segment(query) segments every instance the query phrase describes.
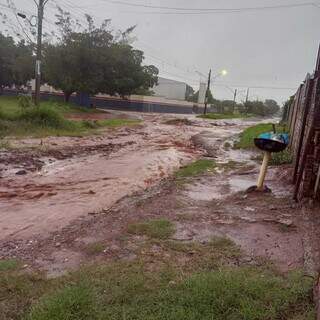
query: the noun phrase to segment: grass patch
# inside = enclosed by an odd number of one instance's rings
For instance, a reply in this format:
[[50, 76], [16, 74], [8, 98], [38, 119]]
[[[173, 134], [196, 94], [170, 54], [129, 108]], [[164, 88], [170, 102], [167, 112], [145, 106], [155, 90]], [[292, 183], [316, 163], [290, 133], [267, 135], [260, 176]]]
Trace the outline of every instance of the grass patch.
[[105, 250], [105, 246], [104, 244], [100, 242], [95, 242], [97, 243], [92, 243], [87, 245], [85, 250], [87, 254], [92, 255], [96, 255], [101, 253]]
[[201, 159], [194, 162], [184, 167], [183, 167], [175, 173], [176, 178], [183, 178], [190, 177], [202, 174], [206, 172], [208, 172], [212, 170], [216, 167], [216, 162], [212, 160]]
[[252, 117], [252, 115], [239, 114], [225, 113], [227, 114], [217, 113], [207, 113], [206, 115], [202, 115], [196, 116], [199, 118], [213, 120], [231, 119], [236, 119]]
[[81, 284], [64, 288], [53, 294], [43, 298], [38, 305], [33, 308], [32, 309], [27, 319], [34, 320], [47, 320], [51, 319], [57, 320], [70, 319], [78, 320], [97, 319], [97, 312], [98, 308], [96, 298], [93, 290], [89, 287], [81, 283]]
[[36, 137], [55, 136], [78, 136], [90, 133], [97, 133], [99, 129], [106, 127], [113, 128], [124, 126], [130, 126], [139, 124], [140, 120], [122, 119], [112, 119], [93, 121], [89, 120], [79, 121], [66, 120], [65, 115], [69, 113], [79, 112], [92, 113], [96, 113], [98, 110], [78, 107], [68, 104], [49, 101], [42, 101], [40, 107], [36, 107], [32, 105], [28, 107], [23, 107], [19, 105], [19, 101], [17, 97], [0, 97], [0, 137], [9, 136], [15, 136], [19, 137], [30, 136]]
[[20, 264], [17, 260], [13, 259], [8, 259], [10, 260], [0, 260], [0, 272], [9, 271], [15, 270], [19, 268]]
[[[272, 155], [269, 165], [276, 166], [288, 164], [292, 164], [293, 158], [292, 153], [288, 150], [284, 150], [284, 151], [277, 153], [272, 153]], [[263, 154], [261, 154], [253, 158], [253, 160], [260, 161], [264, 160], [263, 159]]]
[[157, 220], [151, 220], [146, 222], [130, 224], [128, 227], [128, 232], [132, 234], [139, 235], [145, 235], [151, 238], [160, 239], [166, 239], [170, 237], [175, 231], [174, 225], [171, 221], [164, 219], [159, 219]]
[[114, 128], [124, 126], [134, 126], [140, 124], [141, 124], [141, 120], [125, 119], [109, 119], [105, 120], [99, 120], [98, 123], [101, 127], [109, 127]]
[[[272, 132], [273, 128], [271, 123], [267, 123], [269, 124], [259, 124], [248, 128], [243, 131], [240, 135], [240, 140], [235, 144], [235, 148], [240, 149], [252, 149], [255, 147], [254, 142], [254, 138], [256, 138], [261, 134], [267, 132]], [[285, 127], [280, 125], [276, 125], [276, 128], [277, 132], [284, 132]]]
[[271, 269], [255, 267], [226, 267], [230, 260], [223, 264], [217, 262], [230, 256], [235, 261], [242, 255], [239, 249], [230, 239], [216, 237], [206, 244], [166, 240], [151, 240], [147, 242], [150, 248], [141, 247], [141, 254], [133, 261], [88, 266], [60, 278], [48, 280], [39, 275], [25, 274], [15, 271], [10, 271], [0, 276], [0, 306], [3, 319], [47, 320], [110, 319], [116, 320], [129, 319], [143, 320], [147, 319], [164, 320], [233, 319], [260, 320], [297, 319], [314, 320], [314, 309], [312, 301], [312, 291], [313, 281], [297, 271], [284, 276], [279, 274]]
[[159, 273], [153, 274], [135, 266], [128, 270], [123, 267], [119, 270], [109, 267], [95, 268], [81, 273], [82, 281], [79, 273], [73, 286], [67, 286], [41, 298], [32, 308], [27, 320], [56, 320], [64, 319], [73, 320], [96, 319], [123, 319], [186, 320], [211, 319], [220, 320], [231, 319], [264, 320], [290, 319], [296, 314], [308, 315], [312, 316], [311, 293], [312, 281], [306, 279], [300, 274], [291, 274], [286, 278], [249, 268], [227, 269], [211, 272], [204, 272], [181, 278], [177, 278], [175, 273], [166, 268]]

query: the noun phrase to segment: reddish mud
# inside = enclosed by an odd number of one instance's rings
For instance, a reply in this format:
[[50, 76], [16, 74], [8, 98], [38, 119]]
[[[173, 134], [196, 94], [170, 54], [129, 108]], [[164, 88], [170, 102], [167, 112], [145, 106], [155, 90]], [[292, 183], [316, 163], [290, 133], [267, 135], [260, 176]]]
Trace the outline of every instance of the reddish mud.
[[[12, 163], [8, 160], [2, 171], [0, 194], [0, 258], [17, 257], [25, 261], [27, 265], [46, 270], [49, 276], [55, 276], [89, 261], [102, 261], [134, 258], [139, 244], [145, 240], [127, 234], [127, 224], [152, 218], [166, 217], [174, 222], [177, 230], [172, 238], [178, 241], [196, 241], [207, 242], [214, 236], [230, 237], [246, 252], [248, 263], [258, 257], [271, 260], [283, 271], [303, 267], [305, 260], [305, 243], [309, 241], [303, 223], [302, 211], [291, 199], [287, 170], [271, 168], [267, 177], [267, 184], [273, 190], [273, 194], [245, 194], [245, 190], [255, 183], [259, 168], [258, 164], [251, 160], [253, 154], [223, 147], [226, 141], [231, 142], [243, 128], [254, 123], [249, 121], [205, 121], [189, 116], [187, 121], [175, 121], [184, 117], [144, 114], [144, 125], [136, 128], [107, 131], [99, 136], [80, 138], [67, 138], [27, 139], [16, 143], [23, 146], [27, 152], [11, 151], [3, 156], [18, 159]], [[189, 179], [181, 187], [169, 178], [176, 169], [201, 156], [213, 157], [219, 163], [216, 172]], [[106, 249], [92, 256], [86, 250], [88, 244], [102, 242]], [[34, 159], [42, 164], [29, 171], [29, 161], [23, 159]], [[36, 155], [28, 149], [41, 143], [41, 149]], [[18, 170], [25, 170], [26, 174], [16, 175]], [[168, 124], [167, 119], [175, 120]]]

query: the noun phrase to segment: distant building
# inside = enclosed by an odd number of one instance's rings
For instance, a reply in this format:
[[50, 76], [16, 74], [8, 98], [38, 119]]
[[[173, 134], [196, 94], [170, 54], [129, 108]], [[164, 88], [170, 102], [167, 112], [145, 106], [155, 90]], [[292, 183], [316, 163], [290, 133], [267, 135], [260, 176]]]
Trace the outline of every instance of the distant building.
[[152, 89], [153, 93], [154, 91], [154, 96], [174, 100], [185, 100], [186, 98], [188, 85], [186, 83], [174, 80], [173, 80], [160, 77], [158, 79], [158, 85], [154, 86]]

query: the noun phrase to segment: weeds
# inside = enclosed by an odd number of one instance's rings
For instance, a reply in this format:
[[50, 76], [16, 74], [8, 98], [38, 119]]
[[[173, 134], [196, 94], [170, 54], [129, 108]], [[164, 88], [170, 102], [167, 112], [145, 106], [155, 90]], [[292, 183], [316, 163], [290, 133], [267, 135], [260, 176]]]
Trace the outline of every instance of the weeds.
[[161, 219], [157, 220], [151, 220], [146, 222], [130, 224], [128, 227], [128, 232], [132, 234], [139, 235], [145, 235], [151, 238], [162, 239], [166, 239], [170, 237], [175, 231], [175, 229], [173, 223], [168, 220], [164, 219]]
[[105, 245], [104, 244], [100, 242], [95, 242], [97, 243], [92, 243], [87, 245], [85, 251], [90, 255], [94, 255], [102, 253], [105, 249]]
[[88, 286], [82, 283], [80, 284], [64, 288], [51, 295], [48, 296], [41, 299], [37, 306], [33, 307], [27, 319], [34, 320], [57, 320], [68, 319], [80, 320], [97, 319], [98, 304], [93, 290]]
[[[272, 156], [270, 161], [269, 164], [273, 166], [277, 166], [287, 164], [291, 164], [293, 160], [293, 158], [292, 153], [288, 150], [283, 151], [278, 153], [272, 153]], [[263, 155], [259, 155], [255, 157], [253, 157], [253, 160], [260, 161], [264, 160], [263, 159]]]
[[117, 270], [110, 267], [88, 270], [75, 278], [73, 286], [68, 286], [44, 297], [32, 308], [27, 320], [55, 320], [66, 319], [70, 320], [99, 319], [125, 319], [186, 320], [211, 319], [220, 320], [231, 319], [264, 320], [289, 319], [295, 314], [312, 315], [311, 293], [312, 281], [305, 278], [300, 274], [290, 274], [287, 278], [278, 276], [252, 268], [229, 269], [225, 268], [218, 271], [197, 273], [181, 279], [177, 278], [177, 273], [169, 269], [164, 269], [158, 273], [147, 272], [138, 266], [130, 266], [130, 271], [123, 266]]
[[15, 270], [20, 266], [18, 265], [20, 265], [18, 261], [14, 259], [9, 259], [11, 260], [0, 260], [0, 272]]
[[126, 119], [113, 119], [94, 121], [73, 121], [65, 119], [64, 115], [73, 112], [98, 112], [95, 110], [88, 110], [67, 104], [54, 102], [44, 102], [38, 107], [34, 106], [26, 97], [10, 98], [0, 97], [0, 137], [9, 136], [35, 136], [40, 137], [54, 135], [58, 135], [78, 136], [89, 132], [94, 133], [101, 128], [105, 127], [114, 128], [122, 126], [130, 126], [139, 124], [141, 121]]
[[[3, 319], [49, 320], [108, 319], [118, 320], [127, 319], [143, 320], [147, 319], [166, 320], [230, 319], [263, 320], [294, 319], [314, 320], [314, 312], [312, 300], [312, 279], [304, 277], [301, 273], [291, 273], [285, 276], [266, 268], [252, 267], [226, 267], [232, 260], [237, 261], [241, 256], [240, 249], [229, 239], [217, 237], [205, 244], [180, 242], [168, 240], [150, 240], [148, 244], [150, 248], [141, 248], [141, 253], [135, 261], [112, 263], [105, 265], [91, 265], [57, 279], [47, 280], [38, 275], [24, 274], [13, 270], [0, 275], [0, 303]], [[161, 250], [157, 256], [152, 249], [156, 246]]]
[[202, 115], [196, 116], [199, 118], [213, 120], [227, 119], [231, 119], [246, 118], [251, 117], [251, 115], [238, 114], [226, 113], [207, 113], [206, 115]]
[[183, 167], [178, 171], [175, 173], [176, 178], [183, 178], [190, 177], [202, 174], [203, 173], [208, 172], [212, 170], [216, 167], [216, 162], [211, 160], [201, 159], [203, 160], [198, 160], [184, 167]]

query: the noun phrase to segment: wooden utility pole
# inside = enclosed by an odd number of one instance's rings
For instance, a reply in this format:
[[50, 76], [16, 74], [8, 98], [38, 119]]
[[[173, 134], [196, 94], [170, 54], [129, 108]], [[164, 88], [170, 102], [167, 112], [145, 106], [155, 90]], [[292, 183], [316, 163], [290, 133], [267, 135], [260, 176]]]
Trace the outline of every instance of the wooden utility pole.
[[37, 37], [37, 46], [36, 55], [35, 76], [35, 94], [34, 101], [37, 106], [39, 105], [40, 101], [40, 95], [41, 77], [41, 73], [42, 51], [42, 30], [43, 20], [44, 10], [44, 6], [48, 0], [39, 0], [38, 6]]
[[209, 95], [210, 90], [211, 78], [211, 74], [212, 70], [210, 69], [208, 77], [208, 82], [206, 94], [205, 100], [204, 115], [208, 114], [207, 113], [207, 107]]

